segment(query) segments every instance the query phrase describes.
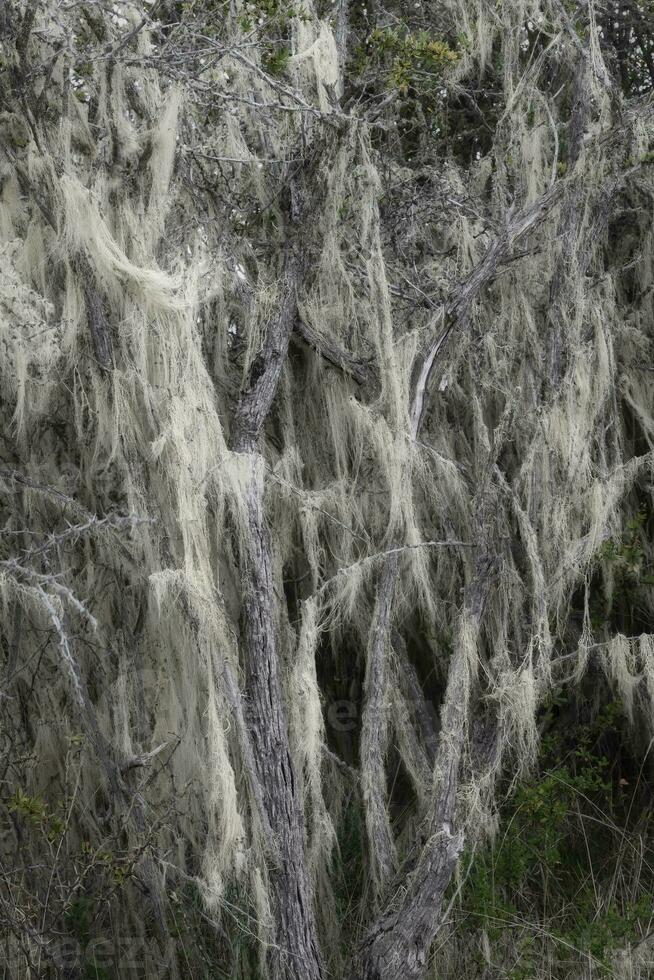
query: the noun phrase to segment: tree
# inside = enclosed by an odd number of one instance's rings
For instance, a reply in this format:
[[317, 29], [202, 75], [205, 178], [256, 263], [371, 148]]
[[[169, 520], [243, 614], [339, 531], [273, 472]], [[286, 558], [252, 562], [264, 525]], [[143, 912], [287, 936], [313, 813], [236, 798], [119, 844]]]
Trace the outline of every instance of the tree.
[[[120, 976], [136, 965], [149, 975], [398, 980], [445, 974], [432, 945], [456, 896], [456, 871], [494, 835], [499, 806], [535, 768], [545, 715], [556, 692], [607, 689], [623, 697], [635, 731], [649, 740], [654, 703], [652, 600], [649, 585], [653, 406], [647, 371], [652, 352], [651, 8], [646, 5], [450, 1], [441, 5], [249, 2], [25, 2], [1, 7], [2, 193], [2, 412], [3, 779], [2, 911], [7, 959], [16, 975]], [[616, 599], [616, 561], [637, 567], [638, 589]], [[616, 544], [634, 519], [638, 545]]]

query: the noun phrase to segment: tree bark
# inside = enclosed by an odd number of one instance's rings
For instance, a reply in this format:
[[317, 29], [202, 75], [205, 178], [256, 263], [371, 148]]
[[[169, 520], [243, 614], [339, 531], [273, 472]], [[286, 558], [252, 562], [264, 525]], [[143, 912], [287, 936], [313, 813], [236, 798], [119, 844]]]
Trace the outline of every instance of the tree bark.
[[242, 631], [246, 716], [252, 743], [255, 770], [267, 822], [271, 828], [275, 850], [268, 873], [271, 887], [275, 937], [268, 953], [270, 974], [278, 980], [320, 980], [324, 975], [314, 916], [312, 888], [305, 858], [305, 825], [290, 749], [278, 651], [270, 536], [264, 513], [264, 460], [259, 450], [259, 437], [275, 395], [297, 315], [297, 289], [306, 269], [306, 260], [296, 248], [288, 252], [279, 308], [268, 327], [264, 345], [252, 364], [248, 385], [237, 405], [231, 433], [231, 450], [248, 458], [245, 489], [246, 538], [241, 547]]
[[363, 359], [357, 357], [346, 349], [339, 346], [335, 340], [319, 333], [303, 320], [298, 319], [295, 325], [295, 334], [327, 361], [350, 376], [360, 385], [376, 380], [373, 365]]
[[477, 642], [482, 614], [490, 583], [492, 559], [483, 547], [477, 559], [475, 575], [466, 592], [460, 618], [457, 640], [448, 675], [434, 776], [435, 797], [426, 832], [426, 840], [414, 869], [404, 866], [397, 877], [403, 885], [403, 889], [389, 888], [390, 900], [361, 945], [351, 980], [418, 980], [426, 969], [430, 947], [440, 926], [443, 900], [464, 843], [463, 833], [454, 831], [455, 811], [461, 761], [467, 735], [472, 684], [474, 680]]
[[388, 738], [388, 689], [390, 629], [390, 619], [397, 580], [398, 556], [395, 552], [385, 560], [380, 579], [379, 588], [367, 655], [360, 745], [361, 779], [372, 878], [377, 888], [381, 892], [397, 869], [397, 857], [388, 813], [385, 762]]

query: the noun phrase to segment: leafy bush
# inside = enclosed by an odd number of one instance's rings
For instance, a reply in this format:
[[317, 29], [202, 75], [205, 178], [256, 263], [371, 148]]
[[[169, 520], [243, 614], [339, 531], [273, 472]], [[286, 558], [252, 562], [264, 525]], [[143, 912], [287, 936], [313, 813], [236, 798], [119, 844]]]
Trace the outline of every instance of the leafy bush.
[[545, 706], [541, 722], [544, 731], [537, 773], [517, 789], [502, 808], [500, 827], [493, 846], [468, 858], [457, 923], [469, 921], [483, 929], [495, 956], [501, 958], [510, 950], [511, 965], [506, 974], [514, 980], [535, 976], [536, 946], [540, 942], [557, 949], [559, 976], [575, 975], [581, 958], [591, 962], [597, 975], [611, 975], [613, 955], [627, 945], [639, 941], [650, 931], [652, 916], [651, 893], [654, 880], [649, 862], [654, 846], [648, 803], [652, 791], [635, 756], [620, 701], [609, 700], [597, 714], [583, 722], [589, 706], [558, 691]]

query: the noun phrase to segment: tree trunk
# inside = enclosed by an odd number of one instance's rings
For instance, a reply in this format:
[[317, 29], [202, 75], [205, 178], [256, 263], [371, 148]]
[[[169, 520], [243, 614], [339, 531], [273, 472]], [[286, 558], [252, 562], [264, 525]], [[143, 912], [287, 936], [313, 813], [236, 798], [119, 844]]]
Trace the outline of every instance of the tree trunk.
[[479, 627], [490, 582], [492, 561], [483, 547], [476, 562], [475, 577], [466, 591], [460, 618], [457, 640], [448, 675], [434, 776], [435, 799], [426, 830], [426, 840], [414, 869], [404, 866], [398, 877], [398, 885], [404, 882], [404, 889], [388, 888], [390, 898], [385, 909], [369, 931], [359, 951], [351, 980], [419, 980], [426, 968], [430, 947], [441, 924], [443, 899], [464, 843], [463, 833], [453, 831], [461, 760], [467, 737], [472, 683], [475, 676]]
[[264, 484], [265, 462], [258, 448], [259, 436], [275, 395], [297, 313], [297, 290], [306, 265], [297, 252], [291, 252], [287, 258], [282, 294], [278, 312], [269, 325], [263, 348], [253, 362], [248, 386], [237, 405], [230, 443], [234, 452], [247, 456], [248, 470], [245, 485], [246, 538], [240, 556], [242, 595], [242, 656], [245, 678], [246, 716], [251, 737], [257, 779], [261, 788], [266, 819], [271, 829], [274, 849], [268, 873], [273, 897], [274, 937], [268, 957], [271, 976], [284, 980], [318, 980], [324, 975], [314, 919], [312, 888], [305, 860], [305, 826], [290, 750], [278, 652], [270, 537], [264, 515]]

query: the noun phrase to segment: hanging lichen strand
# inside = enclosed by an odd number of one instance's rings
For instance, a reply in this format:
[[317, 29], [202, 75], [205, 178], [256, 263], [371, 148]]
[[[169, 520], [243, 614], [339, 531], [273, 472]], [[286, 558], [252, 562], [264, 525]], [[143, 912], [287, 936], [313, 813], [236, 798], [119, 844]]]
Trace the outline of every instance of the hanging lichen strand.
[[[433, 14], [416, 5], [299, 4], [291, 11], [274, 2], [76, 5], [28, 0], [0, 10], [0, 242], [1, 500], [2, 770], [1, 919], [11, 976], [125, 976], [135, 966], [148, 976], [391, 979], [461, 975], [445, 950], [429, 958], [459, 857], [493, 838], [499, 802], [534, 766], [539, 748], [538, 709], [554, 688], [577, 689], [591, 669], [621, 696], [632, 724], [654, 735], [654, 607], [646, 592], [633, 630], [592, 614], [593, 589], [611, 610], [614, 564], [601, 558], [651, 498], [654, 400], [647, 367], [652, 358], [652, 101], [643, 87], [622, 81], [600, 7], [552, 2], [446, 2]], [[360, 881], [343, 885], [354, 838]], [[644, 534], [637, 559], [645, 568], [654, 557]]]

